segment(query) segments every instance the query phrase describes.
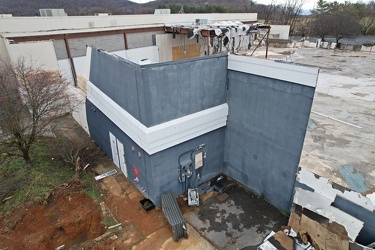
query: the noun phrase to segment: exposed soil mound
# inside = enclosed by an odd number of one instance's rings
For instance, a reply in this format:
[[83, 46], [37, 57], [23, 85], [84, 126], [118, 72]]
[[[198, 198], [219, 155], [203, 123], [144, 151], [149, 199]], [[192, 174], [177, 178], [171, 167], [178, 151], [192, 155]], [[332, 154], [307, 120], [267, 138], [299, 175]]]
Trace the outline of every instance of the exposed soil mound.
[[101, 223], [102, 217], [98, 207], [87, 195], [80, 193], [71, 193], [67, 194], [59, 194], [52, 196], [48, 205], [34, 205], [16, 212], [15, 214], [10, 217], [0, 219], [0, 249], [37, 249], [41, 250], [46, 249], [54, 249], [59, 246], [65, 245], [65, 249], [79, 245], [85, 241], [96, 237], [102, 234], [104, 230]]

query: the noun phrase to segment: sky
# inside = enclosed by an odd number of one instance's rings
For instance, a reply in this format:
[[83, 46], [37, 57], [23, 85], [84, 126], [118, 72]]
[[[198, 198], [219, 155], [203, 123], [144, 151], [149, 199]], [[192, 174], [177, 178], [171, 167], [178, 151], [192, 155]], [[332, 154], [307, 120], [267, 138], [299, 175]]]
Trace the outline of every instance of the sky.
[[[304, 6], [303, 7], [304, 10], [312, 10], [314, 6], [314, 2], [316, 8], [316, 4], [317, 0], [313, 1], [315, 0], [307, 0]], [[366, 3], [370, 1], [371, 0], [358, 1], [354, 1], [348, 0], [346, 1], [354, 3], [359, 2], [361, 2]], [[272, 1], [270, 0], [263, 0], [260, 2], [264, 3], [262, 2], [268, 3], [266, 2], [270, 3]], [[344, 1], [346, 0], [337, 0], [337, 2], [342, 3], [346, 2]], [[326, 2], [331, 3], [329, 2], [334, 2], [334, 0], [326, 0]]]

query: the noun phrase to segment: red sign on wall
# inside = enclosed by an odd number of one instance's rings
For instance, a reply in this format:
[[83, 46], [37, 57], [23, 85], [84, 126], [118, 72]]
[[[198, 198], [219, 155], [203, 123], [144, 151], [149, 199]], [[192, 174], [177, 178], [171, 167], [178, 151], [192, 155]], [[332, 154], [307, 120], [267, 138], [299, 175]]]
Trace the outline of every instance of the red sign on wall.
[[134, 174], [138, 177], [140, 177], [140, 174], [138, 169], [134, 166], [133, 165], [133, 170]]

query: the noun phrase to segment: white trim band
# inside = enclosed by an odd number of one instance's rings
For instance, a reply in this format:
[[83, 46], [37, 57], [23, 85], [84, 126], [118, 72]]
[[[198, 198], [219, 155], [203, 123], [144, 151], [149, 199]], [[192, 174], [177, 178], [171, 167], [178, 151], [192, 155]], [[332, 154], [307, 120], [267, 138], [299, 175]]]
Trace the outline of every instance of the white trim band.
[[315, 67], [309, 67], [290, 64], [276, 62], [269, 60], [253, 58], [228, 54], [228, 69], [251, 74], [285, 81], [295, 83], [312, 87], [316, 87], [319, 72], [319, 68]]
[[228, 106], [226, 103], [221, 105], [173, 120], [148, 128], [122, 108], [89, 81], [87, 81], [87, 99], [91, 102], [136, 143], [150, 155], [184, 142], [222, 127], [226, 126], [227, 117], [228, 115]]

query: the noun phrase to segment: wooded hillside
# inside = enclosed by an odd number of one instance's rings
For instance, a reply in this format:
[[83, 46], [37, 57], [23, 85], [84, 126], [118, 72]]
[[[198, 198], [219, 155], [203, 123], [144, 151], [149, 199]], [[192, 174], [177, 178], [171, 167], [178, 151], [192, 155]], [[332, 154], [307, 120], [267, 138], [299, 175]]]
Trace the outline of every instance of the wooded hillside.
[[267, 24], [290, 25], [290, 35], [315, 36], [319, 36], [323, 38], [328, 35], [336, 37], [337, 41], [341, 38], [359, 34], [370, 35], [375, 34], [375, 2], [371, 1], [367, 3], [360, 2], [354, 3], [346, 1], [345, 3], [332, 2], [327, 2], [324, 0], [318, 0], [315, 8], [310, 16], [302, 16], [303, 8], [307, 0], [272, 0], [271, 4], [266, 5], [250, 0], [159, 0], [140, 4], [127, 0], [18, 0], [0, 0], [0, 13], [5, 14], [11, 14], [14, 16], [39, 16], [39, 9], [48, 8], [63, 8], [69, 16], [86, 15], [92, 15], [96, 13], [110, 13], [114, 15], [139, 14], [152, 14], [156, 8], [160, 8], [171, 9], [172, 14], [181, 11], [185, 13], [225, 13], [229, 12], [258, 13], [258, 20]]
[[[179, 9], [182, 5], [194, 7], [200, 7], [202, 12], [250, 12], [252, 7], [256, 6], [252, 0], [235, 0], [231, 1], [223, 0], [161, 0], [149, 2], [142, 4], [135, 3], [127, 0], [108, 0], [104, 1], [100, 0], [0, 0], [0, 13], [9, 14], [13, 14], [13, 16], [39, 16], [39, 9], [50, 8], [63, 8], [67, 14], [71, 16], [78, 15], [91, 15], [95, 13], [99, 13], [108, 12], [114, 15], [125, 14], [139, 14], [154, 13], [154, 9], [160, 6], [173, 5]], [[264, 8], [265, 10], [265, 5], [258, 4]]]

